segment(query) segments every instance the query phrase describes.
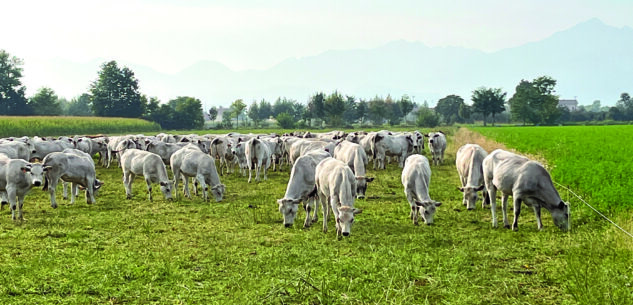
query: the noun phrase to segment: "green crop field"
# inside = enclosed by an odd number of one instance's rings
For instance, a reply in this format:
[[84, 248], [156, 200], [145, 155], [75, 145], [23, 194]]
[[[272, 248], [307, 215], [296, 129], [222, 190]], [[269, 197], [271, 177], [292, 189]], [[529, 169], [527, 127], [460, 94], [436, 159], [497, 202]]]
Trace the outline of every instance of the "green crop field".
[[44, 117], [30, 116], [26, 117], [16, 116], [0, 116], [0, 137], [42, 136], [56, 136], [82, 134], [105, 134], [128, 133], [153, 132], [157, 132], [161, 129], [158, 124], [139, 119], [119, 118], [91, 117]]
[[[572, 231], [566, 233], [556, 229], [548, 212], [543, 213], [544, 229], [539, 232], [531, 209], [523, 209], [518, 232], [491, 226], [490, 209], [466, 210], [462, 205], [458, 178], [454, 163], [456, 149], [467, 142], [479, 143], [489, 151], [503, 146], [464, 129], [443, 129], [448, 135], [449, 144], [444, 165], [432, 167], [430, 196], [443, 203], [438, 209], [433, 226], [414, 226], [408, 218], [409, 210], [400, 180], [401, 169], [392, 163], [383, 171], [368, 170], [376, 180], [369, 185], [366, 199], [356, 201], [355, 207], [364, 210], [357, 218], [350, 237], [337, 240], [332, 218], [328, 234], [322, 233], [320, 221], [307, 230], [301, 227], [305, 213], [300, 211], [293, 227], [284, 229], [276, 200], [283, 197], [289, 175], [287, 166], [280, 172], [269, 172], [267, 181], [248, 184], [246, 178], [237, 173], [220, 177], [227, 190], [223, 202], [203, 202], [201, 197], [168, 201], [163, 199], [158, 187], [154, 187], [154, 202], [147, 201], [146, 188], [139, 177], [134, 184], [134, 199], [126, 200], [119, 167], [106, 169], [97, 166], [98, 179], [106, 181], [94, 205], [86, 205], [83, 198], [72, 206], [58, 194], [59, 208], [51, 209], [47, 194], [35, 188], [25, 201], [25, 222], [13, 222], [6, 207], [0, 214], [0, 304], [36, 304], [53, 303], [78, 304], [485, 304], [630, 304], [633, 299], [633, 242], [563, 192], [563, 199], [572, 203]], [[559, 171], [565, 154], [553, 155], [529, 145], [523, 146], [519, 135], [514, 141], [502, 139], [503, 133], [521, 134], [512, 128], [480, 129], [513, 147], [547, 159], [554, 172]], [[554, 178], [582, 192], [594, 204], [595, 192], [581, 180], [565, 180], [555, 173]], [[616, 219], [631, 231], [633, 223], [629, 208], [612, 212]], [[575, 160], [585, 175], [607, 175], [608, 169], [593, 172], [594, 166]], [[585, 149], [592, 150], [593, 137], [587, 136]], [[603, 138], [613, 131], [608, 128], [602, 131]], [[535, 134], [530, 134], [525, 141], [534, 141]], [[557, 131], [535, 128], [551, 134]], [[571, 142], [557, 141], [561, 147]]]

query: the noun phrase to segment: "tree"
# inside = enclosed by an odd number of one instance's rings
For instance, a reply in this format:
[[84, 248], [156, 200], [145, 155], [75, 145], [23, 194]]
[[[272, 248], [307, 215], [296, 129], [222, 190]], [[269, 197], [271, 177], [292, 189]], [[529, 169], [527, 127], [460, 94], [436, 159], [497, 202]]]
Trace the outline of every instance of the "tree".
[[26, 88], [22, 84], [20, 79], [22, 76], [22, 69], [23, 61], [16, 57], [12, 57], [4, 50], [0, 50], [0, 115], [27, 115], [31, 113], [27, 104], [27, 100], [25, 97], [25, 92]]
[[324, 104], [324, 111], [326, 115], [327, 122], [330, 126], [335, 127], [342, 126], [342, 116], [345, 110], [345, 101], [342, 96], [338, 91], [335, 91], [326, 98]]
[[345, 99], [345, 110], [342, 116], [343, 121], [350, 125], [358, 119], [357, 114], [357, 104], [354, 96], [351, 96], [347, 95]]
[[173, 109], [173, 115], [174, 121], [178, 123], [177, 129], [201, 129], [204, 125], [204, 120], [202, 106], [202, 102], [198, 99], [192, 97], [182, 96], [169, 101], [168, 105]]
[[41, 87], [36, 93], [29, 101], [28, 104], [29, 107], [35, 115], [42, 115], [57, 116], [62, 114], [61, 106], [59, 102], [58, 97], [52, 89], [45, 87]]
[[414, 104], [408, 95], [404, 94], [401, 98], [398, 102], [397, 102], [400, 109], [404, 118], [405, 118], [405, 124], [406, 122], [406, 116], [413, 110], [414, 106]]
[[367, 115], [368, 109], [368, 103], [364, 100], [361, 99], [357, 104], [356, 107], [356, 114], [357, 118], [360, 122], [361, 126], [363, 124], [365, 119]]
[[249, 108], [248, 111], [248, 116], [254, 123], [256, 127], [257, 127], [260, 121], [259, 107], [257, 101], [253, 101], [253, 102]]
[[601, 110], [601, 101], [599, 100], [595, 100], [590, 107], [590, 112], [600, 112]]
[[230, 106], [232, 116], [236, 118], [236, 128], [239, 128], [239, 118], [242, 114], [243, 116], [244, 111], [247, 106], [246, 105], [243, 101], [242, 99], [238, 99], [232, 103], [231, 108]]
[[232, 127], [232, 123], [231, 118], [232, 116], [230, 108], [228, 109], [226, 109], [222, 114], [222, 127], [227, 129], [231, 129]]
[[98, 78], [91, 84], [90, 91], [92, 98], [92, 104], [94, 113], [98, 116], [139, 118], [143, 114], [144, 106], [141, 99], [141, 94], [139, 93], [138, 82], [131, 70], [127, 67], [119, 68], [115, 60], [102, 64], [101, 69], [98, 73]]
[[420, 127], [433, 128], [439, 125], [440, 118], [438, 114], [434, 111], [428, 108], [428, 104], [426, 102], [418, 108], [418, 112], [416, 124]]
[[151, 97], [150, 96], [149, 101], [147, 97], [143, 95], [141, 98], [143, 102], [141, 103], [144, 105], [144, 109], [142, 117], [144, 119], [156, 122], [154, 119], [155, 115], [160, 109], [161, 105], [160, 104], [160, 100], [156, 97]]
[[71, 100], [67, 107], [66, 114], [70, 116], [93, 116], [90, 94], [85, 93], [80, 96]]
[[371, 120], [374, 125], [382, 125], [386, 116], [385, 107], [385, 103], [384, 99], [380, 98], [381, 97], [376, 96], [368, 102], [368, 112], [367, 110], [369, 120]]
[[217, 107], [213, 106], [208, 111], [209, 117], [211, 121], [215, 121], [217, 117], [218, 113], [218, 111]]
[[522, 120], [524, 124], [528, 121], [534, 124], [549, 123], [554, 123], [560, 115], [558, 108], [558, 97], [553, 94], [556, 80], [546, 76], [543, 76], [536, 79], [531, 82], [522, 80], [516, 88], [515, 94], [509, 101], [512, 114], [515, 120]]
[[459, 96], [455, 95], [449, 95], [439, 100], [435, 108], [435, 112], [441, 115], [443, 119], [445, 124], [450, 125], [457, 121], [463, 122], [463, 119], [459, 115], [459, 111], [464, 103], [464, 99]]
[[616, 106], [619, 110], [619, 115], [622, 119], [623, 120], [632, 120], [633, 118], [633, 98], [627, 93], [622, 93], [619, 100], [617, 101]]
[[385, 118], [387, 119], [390, 126], [398, 125], [402, 119], [403, 115], [398, 103], [393, 100], [389, 94], [385, 100]]
[[502, 92], [501, 88], [489, 88], [481, 87], [473, 91], [473, 94], [471, 98], [473, 102], [472, 111], [476, 113], [481, 113], [483, 117], [484, 126], [486, 126], [487, 120], [487, 115], [492, 115], [492, 123], [494, 127], [495, 121], [495, 114], [505, 111], [504, 105], [507, 92]]
[[271, 103], [266, 101], [267, 100], [262, 99], [259, 104], [259, 108], [260, 120], [266, 120], [270, 118], [273, 114], [272, 107]]
[[[312, 118], [315, 118], [320, 119], [324, 117], [324, 110], [325, 94], [321, 92], [318, 92], [310, 98], [307, 107], [310, 112], [312, 116]], [[321, 123], [320, 127], [322, 127], [322, 121], [321, 119]]]
[[294, 128], [294, 122], [293, 116], [285, 112], [278, 114], [276, 118], [276, 119], [280, 127], [284, 129], [290, 129]]
[[272, 116], [277, 117], [279, 114], [284, 113], [291, 115], [291, 117], [295, 117], [294, 109], [295, 109], [294, 105], [296, 101], [289, 99], [285, 97], [280, 97], [279, 96], [273, 105], [272, 110]]

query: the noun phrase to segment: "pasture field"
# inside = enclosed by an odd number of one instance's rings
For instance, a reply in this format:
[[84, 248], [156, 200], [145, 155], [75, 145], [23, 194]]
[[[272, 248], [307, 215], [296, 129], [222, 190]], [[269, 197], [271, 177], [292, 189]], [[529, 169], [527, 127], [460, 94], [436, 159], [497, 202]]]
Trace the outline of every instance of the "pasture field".
[[544, 229], [538, 233], [534, 216], [529, 209], [523, 209], [518, 232], [491, 226], [490, 211], [479, 206], [472, 212], [462, 207], [458, 178], [454, 163], [456, 148], [468, 142], [479, 143], [489, 151], [502, 146], [465, 129], [442, 129], [450, 135], [445, 164], [432, 167], [430, 196], [443, 203], [438, 209], [433, 226], [414, 226], [408, 218], [409, 210], [400, 180], [401, 169], [390, 163], [384, 171], [369, 170], [369, 175], [377, 179], [368, 186], [367, 199], [357, 200], [355, 206], [364, 210], [357, 218], [350, 237], [337, 240], [332, 218], [327, 235], [321, 232], [321, 219], [309, 229], [302, 229], [304, 212], [300, 211], [293, 227], [284, 229], [275, 199], [283, 197], [289, 175], [288, 166], [280, 172], [269, 172], [268, 180], [249, 184], [239, 173], [222, 176], [227, 192], [222, 202], [203, 202], [200, 197], [165, 202], [158, 188], [154, 186], [154, 202], [148, 202], [144, 183], [138, 177], [134, 185], [134, 199], [126, 200], [119, 167], [105, 169], [97, 165], [98, 178], [106, 182], [93, 205], [86, 205], [82, 197], [74, 206], [58, 197], [59, 208], [51, 209], [47, 194], [37, 188], [25, 199], [25, 222], [12, 222], [6, 207], [0, 214], [0, 304], [65, 303], [70, 304], [443, 304], [631, 304], [633, 287], [633, 248], [628, 240], [589, 213], [575, 212], [581, 209], [572, 200], [572, 232], [564, 233], [555, 228], [548, 212], [543, 213]]
[[139, 119], [119, 118], [91, 117], [62, 117], [58, 116], [52, 117], [30, 116], [0, 116], [0, 137], [42, 136], [56, 136], [82, 134], [102, 134], [125, 133], [156, 132], [160, 131], [160, 126], [155, 123]]

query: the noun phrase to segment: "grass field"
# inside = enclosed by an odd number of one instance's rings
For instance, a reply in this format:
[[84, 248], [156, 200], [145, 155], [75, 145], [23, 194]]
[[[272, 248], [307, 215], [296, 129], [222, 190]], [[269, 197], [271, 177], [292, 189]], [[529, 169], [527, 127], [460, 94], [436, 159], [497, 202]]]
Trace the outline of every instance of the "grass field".
[[42, 136], [50, 136], [97, 134], [135, 133], [148, 132], [158, 132], [160, 128], [159, 124], [139, 119], [121, 118], [91, 117], [62, 117], [58, 116], [52, 117], [28, 116], [0, 116], [0, 137]]
[[[448, 153], [444, 164], [433, 168], [430, 197], [441, 202], [433, 226], [414, 226], [408, 218], [409, 209], [400, 180], [400, 169], [392, 163], [383, 171], [368, 171], [376, 180], [368, 187], [367, 200], [356, 200], [356, 207], [361, 209], [349, 238], [337, 240], [333, 230], [323, 234], [319, 223], [308, 229], [301, 228], [303, 210], [292, 228], [284, 228], [275, 200], [284, 195], [289, 170], [269, 173], [269, 180], [250, 184], [239, 174], [220, 177], [228, 189], [223, 202], [203, 202], [200, 197], [173, 202], [163, 200], [158, 188], [154, 187], [154, 202], [147, 202], [145, 187], [138, 177], [134, 186], [135, 198], [126, 201], [119, 168], [98, 169], [98, 177], [106, 182], [94, 205], [88, 206], [81, 200], [73, 206], [59, 199], [60, 207], [54, 210], [50, 207], [47, 194], [36, 188], [25, 200], [25, 222], [13, 223], [6, 208], [0, 215], [0, 280], [0, 304], [63, 303], [78, 304], [297, 304], [631, 304], [633, 287], [633, 248], [630, 241], [572, 201], [572, 231], [564, 234], [554, 226], [548, 212], [543, 213], [544, 230], [538, 233], [534, 216], [528, 208], [523, 210], [518, 232], [491, 227], [490, 211], [479, 206], [472, 212], [462, 207], [454, 161], [457, 148], [467, 142], [477, 142], [489, 151], [504, 146], [462, 129], [450, 129]], [[619, 220], [628, 219], [629, 231], [633, 222], [628, 212], [620, 212]]]

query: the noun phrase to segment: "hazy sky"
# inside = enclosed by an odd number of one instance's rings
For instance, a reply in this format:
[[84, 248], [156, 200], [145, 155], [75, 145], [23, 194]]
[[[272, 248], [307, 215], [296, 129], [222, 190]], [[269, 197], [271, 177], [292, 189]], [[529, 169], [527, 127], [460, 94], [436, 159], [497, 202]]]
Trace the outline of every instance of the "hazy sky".
[[[16, 1], [3, 1], [0, 22], [0, 48], [25, 61], [25, 71], [33, 63], [54, 58], [61, 58], [81, 63], [96, 59], [112, 59], [148, 66], [160, 72], [174, 73], [198, 61], [205, 60], [217, 61], [235, 70], [268, 68], [289, 57], [304, 57], [335, 49], [373, 48], [394, 40], [420, 41], [430, 46], [458, 46], [493, 51], [535, 41], [594, 17], [612, 26], [633, 26], [633, 0], [491, 0], [433, 1], [421, 0], [401, 1], [335, 0], [301, 1], [268, 0], [194, 1], [177, 0], [41, 1], [20, 0]], [[47, 84], [31, 84], [40, 87]]]

